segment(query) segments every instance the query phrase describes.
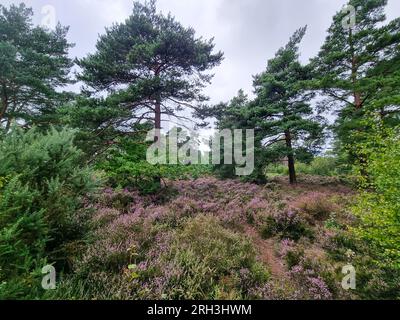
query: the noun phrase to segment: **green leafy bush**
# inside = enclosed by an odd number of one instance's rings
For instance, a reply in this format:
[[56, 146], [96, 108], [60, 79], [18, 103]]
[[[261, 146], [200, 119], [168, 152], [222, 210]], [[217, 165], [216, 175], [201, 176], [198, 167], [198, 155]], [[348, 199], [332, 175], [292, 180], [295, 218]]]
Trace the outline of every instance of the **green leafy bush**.
[[357, 204], [354, 208], [354, 213], [360, 218], [360, 225], [353, 230], [358, 237], [368, 242], [370, 247], [375, 249], [376, 257], [376, 264], [379, 266], [392, 268], [396, 270], [400, 270], [400, 204], [399, 200], [400, 188], [400, 142], [399, 129], [395, 130], [391, 130], [378, 127], [375, 133], [368, 137], [367, 141], [361, 148], [361, 153], [365, 155], [367, 160], [362, 162], [360, 166], [362, 185], [364, 190], [358, 200]]
[[143, 194], [153, 194], [160, 190], [161, 187], [166, 184], [168, 180], [176, 180], [190, 178], [195, 178], [211, 173], [212, 167], [207, 165], [174, 165], [170, 164], [162, 165], [152, 165], [146, 161], [146, 151], [149, 144], [143, 142], [145, 137], [138, 137], [135, 139], [121, 139], [120, 143], [113, 148], [110, 149], [105, 158], [98, 162], [97, 167], [99, 169], [105, 171], [109, 185], [113, 187], [128, 188], [138, 190]]
[[0, 298], [35, 298], [41, 293], [39, 275], [42, 267], [48, 263], [56, 263], [56, 268], [60, 269], [64, 267], [68, 255], [66, 243], [80, 238], [86, 232], [83, 206], [83, 197], [90, 193], [95, 186], [95, 182], [92, 171], [81, 164], [81, 152], [73, 146], [74, 131], [66, 129], [59, 131], [52, 129], [44, 134], [35, 129], [25, 131], [15, 126], [0, 142], [0, 201], [0, 280], [2, 284]]
[[297, 168], [299, 173], [310, 174], [314, 175], [327, 176], [332, 176], [336, 174], [337, 160], [333, 157], [317, 157], [313, 159], [309, 165], [299, 163]]
[[265, 172], [266, 170], [266, 175], [271, 178], [277, 176], [285, 176], [289, 173], [287, 165], [279, 164], [271, 164], [267, 166]]
[[[316, 157], [309, 163], [305, 163], [297, 162], [295, 166], [297, 174], [302, 174], [322, 176], [333, 176], [337, 174], [337, 159], [333, 157]], [[268, 177], [281, 176], [285, 176], [289, 174], [287, 165], [279, 164], [270, 164], [266, 169], [266, 173]]]

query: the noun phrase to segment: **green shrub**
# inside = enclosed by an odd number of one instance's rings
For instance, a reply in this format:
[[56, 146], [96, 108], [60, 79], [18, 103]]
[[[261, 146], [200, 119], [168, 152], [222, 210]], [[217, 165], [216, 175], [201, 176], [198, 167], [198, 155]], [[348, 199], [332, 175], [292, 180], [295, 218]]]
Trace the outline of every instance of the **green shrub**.
[[279, 164], [271, 164], [267, 166], [265, 171], [267, 176], [271, 178], [275, 177], [276, 176], [286, 176], [289, 174], [288, 167], [287, 165]]
[[273, 216], [266, 217], [264, 222], [261, 226], [261, 234], [264, 239], [267, 239], [278, 235], [281, 239], [289, 239], [297, 241], [302, 237], [306, 237], [312, 239], [314, 235], [313, 231], [308, 224], [303, 218], [297, 211], [289, 210], [277, 213]]
[[[296, 162], [296, 172], [299, 174], [313, 175], [322, 176], [333, 176], [337, 174], [337, 159], [333, 157], [315, 157], [310, 163], [306, 163]], [[281, 164], [270, 164], [266, 169], [266, 173], [268, 177], [282, 176], [286, 176], [289, 174], [287, 165]]]
[[278, 226], [275, 220], [272, 216], [267, 216], [261, 228], [261, 236], [265, 239], [269, 239], [273, 237], [279, 232], [278, 230]]
[[121, 139], [119, 144], [109, 150], [105, 157], [97, 163], [97, 168], [104, 171], [108, 179], [108, 184], [113, 187], [126, 188], [138, 190], [143, 194], [153, 194], [159, 191], [163, 185], [167, 184], [167, 180], [174, 180], [191, 178], [195, 179], [212, 172], [212, 166], [204, 165], [183, 165], [179, 164], [153, 165], [147, 162], [146, 157], [146, 151], [149, 144], [143, 142], [145, 138], [140, 136], [135, 139]]
[[169, 299], [203, 299], [246, 298], [247, 290], [256, 285], [261, 285], [268, 280], [270, 274], [257, 262], [254, 247], [248, 239], [222, 227], [216, 217], [200, 216], [187, 223], [182, 232], [178, 232], [170, 252], [166, 257], [167, 261], [173, 261], [174, 267], [173, 269], [177, 271], [176, 276], [169, 284], [170, 289], [166, 292]]
[[359, 219], [359, 223], [352, 229], [354, 235], [359, 239], [365, 242], [369, 250], [369, 255], [372, 260], [371, 267], [382, 270], [381, 275], [376, 275], [375, 279], [387, 284], [375, 290], [371, 290], [370, 295], [378, 296], [380, 289], [385, 297], [399, 298], [400, 268], [400, 204], [399, 200], [400, 188], [400, 143], [399, 128], [391, 130], [375, 126], [375, 132], [367, 136], [364, 143], [360, 148], [359, 153], [365, 155], [364, 161], [360, 161], [359, 169], [362, 186], [362, 190], [353, 211]]
[[304, 250], [300, 249], [296, 248], [298, 249], [288, 250], [288, 251], [285, 256], [285, 261], [289, 270], [293, 268], [294, 266], [299, 265], [304, 255]]
[[41, 279], [35, 278], [39, 273], [42, 267], [48, 263], [56, 263], [56, 269], [60, 270], [64, 267], [67, 256], [65, 244], [69, 242], [80, 238], [86, 231], [82, 199], [95, 187], [92, 171], [81, 164], [81, 152], [73, 146], [74, 131], [65, 129], [61, 131], [51, 130], [44, 134], [35, 129], [31, 129], [25, 132], [20, 128], [14, 127], [0, 142], [0, 217], [0, 274], [2, 286], [0, 293], [0, 298], [36, 298], [41, 291], [40, 286]]
[[326, 176], [332, 176], [336, 174], [337, 161], [335, 158], [331, 157], [315, 157], [311, 162], [309, 166], [303, 165], [304, 171], [305, 172], [302, 172], [301, 168], [302, 164], [299, 164], [299, 165], [298, 169], [300, 173], [304, 173], [315, 175]]
[[300, 210], [303, 215], [309, 223], [313, 224], [317, 221], [324, 221], [328, 219], [333, 212], [337, 209], [335, 205], [332, 201], [327, 194], [322, 193], [318, 192], [312, 192], [303, 196], [295, 202], [292, 206], [294, 206], [296, 210]]
[[380, 128], [376, 128], [377, 132], [369, 137], [368, 141], [361, 147], [361, 152], [367, 155], [367, 165], [363, 164], [360, 168], [360, 172], [366, 171], [367, 177], [362, 176], [362, 180], [364, 191], [359, 199], [354, 211], [361, 221], [360, 226], [354, 230], [359, 237], [365, 240], [378, 249], [382, 263], [400, 270], [400, 203], [398, 197], [400, 193], [400, 145], [399, 130], [387, 130]]

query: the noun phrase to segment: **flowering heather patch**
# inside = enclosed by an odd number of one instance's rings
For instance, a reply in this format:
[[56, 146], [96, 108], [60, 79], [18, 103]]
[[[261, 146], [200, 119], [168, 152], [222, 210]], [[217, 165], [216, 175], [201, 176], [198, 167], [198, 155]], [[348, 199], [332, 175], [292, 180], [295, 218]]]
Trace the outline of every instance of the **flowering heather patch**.
[[295, 246], [295, 242], [293, 240], [287, 239], [283, 239], [280, 244], [280, 247], [279, 254], [281, 258], [285, 258], [290, 251], [292, 251]]
[[[140, 195], [137, 191], [105, 189], [95, 202], [86, 204], [94, 212], [92, 219], [93, 230], [89, 238], [91, 243], [74, 263], [74, 278], [67, 280], [82, 289], [89, 298], [106, 297], [112, 299], [230, 299], [330, 299], [334, 296], [317, 269], [302, 264], [304, 253], [299, 241], [303, 239], [311, 239], [310, 232], [320, 230], [318, 241], [323, 241], [327, 232], [321, 225], [308, 224], [299, 205], [308, 199], [320, 199], [320, 194], [308, 193], [296, 198], [279, 190], [279, 185], [275, 185], [273, 191], [268, 187], [230, 180], [222, 181], [210, 177], [195, 180], [169, 181], [170, 190], [162, 195]], [[262, 230], [270, 222], [272, 241], [279, 241], [276, 254], [273, 246], [268, 246], [257, 232]], [[85, 282], [80, 281], [87, 278], [102, 292], [94, 290]], [[107, 285], [103, 280], [119, 285], [104, 292]], [[276, 255], [276, 261], [270, 266], [269, 259]], [[281, 266], [281, 271], [275, 266]]]
[[276, 236], [280, 237], [282, 239], [288, 238], [297, 241], [303, 237], [314, 238], [313, 231], [301, 215], [296, 211], [289, 209], [284, 209], [286, 210], [276, 212], [271, 216], [267, 216], [261, 228], [261, 231], [264, 238], [270, 238]]
[[290, 278], [295, 282], [299, 289], [296, 295], [301, 296], [305, 299], [318, 300], [329, 300], [333, 298], [332, 294], [323, 279], [319, 276], [311, 269], [305, 269], [302, 265], [297, 265], [290, 270], [289, 273]]
[[192, 298], [245, 298], [253, 286], [264, 284], [268, 277], [268, 273], [256, 259], [256, 253], [250, 241], [230, 229], [236, 230], [238, 226], [245, 224], [247, 220], [246, 213], [265, 214], [268, 210], [268, 203], [262, 199], [262, 187], [231, 181], [221, 181], [211, 178], [203, 178], [198, 180], [172, 182], [172, 187], [180, 194], [167, 202], [158, 204], [151, 196], [141, 196], [135, 191], [106, 189], [92, 206], [95, 212], [92, 219], [95, 229], [91, 235], [92, 243], [76, 262], [74, 268], [76, 273], [86, 274], [90, 271], [119, 273], [129, 283], [112, 296], [130, 296], [135, 299]]
[[329, 195], [324, 193], [318, 192], [310, 192], [301, 197], [291, 204], [292, 210], [299, 210], [304, 213], [309, 221], [312, 222], [321, 220], [325, 220], [330, 217], [328, 216], [332, 213], [338, 208], [331, 200]]
[[[178, 181], [173, 183], [173, 187], [177, 189], [179, 193], [185, 195], [184, 202], [186, 208], [193, 210], [197, 209], [198, 213], [212, 214], [220, 219], [226, 226], [233, 227], [237, 227], [248, 222], [261, 223], [261, 217], [272, 213], [274, 209], [268, 201], [264, 199], [265, 191], [262, 186], [230, 180], [222, 181], [210, 177], [189, 181]], [[192, 203], [194, 199], [197, 203]]]

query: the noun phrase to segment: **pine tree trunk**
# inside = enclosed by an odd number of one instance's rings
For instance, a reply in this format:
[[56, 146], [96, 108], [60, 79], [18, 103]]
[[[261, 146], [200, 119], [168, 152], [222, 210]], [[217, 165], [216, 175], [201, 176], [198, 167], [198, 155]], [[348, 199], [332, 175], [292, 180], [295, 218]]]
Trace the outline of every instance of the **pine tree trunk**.
[[[159, 92], [156, 95], [154, 109], [154, 113], [155, 129], [156, 131], [155, 140], [153, 141], [161, 143], [161, 114], [162, 116], [161, 107], [161, 98]], [[162, 176], [158, 176], [153, 178], [153, 180], [155, 184], [161, 186]], [[154, 74], [156, 78], [159, 78], [160, 72], [160, 66], [156, 66], [158, 67], [154, 70]]]
[[155, 105], [155, 129], [157, 130], [161, 130], [161, 102], [157, 98]]
[[[351, 79], [353, 87], [354, 106], [356, 110], [361, 110], [363, 103], [361, 97], [361, 93], [355, 89], [358, 81], [357, 73], [358, 71], [358, 61], [355, 50], [354, 46], [353, 37], [353, 33], [350, 29], [350, 38], [351, 60]], [[366, 169], [367, 167], [367, 158], [365, 154], [361, 151], [355, 151], [361, 167], [361, 175], [366, 178], [368, 178], [368, 174]], [[360, 132], [362, 131], [362, 128], [358, 128], [357, 131]]]
[[[161, 130], [161, 97], [159, 92], [156, 93], [155, 102], [155, 110], [154, 108], [155, 114], [155, 127], [156, 131], [160, 132]], [[156, 66], [158, 67], [154, 70], [154, 75], [156, 79], [159, 79], [160, 71], [160, 66]]]
[[[155, 110], [154, 108], [155, 114], [155, 126], [156, 134], [154, 138], [154, 142], [160, 142], [161, 140], [161, 102], [159, 98], [157, 98], [155, 104]], [[158, 177], [154, 177], [153, 181], [155, 185], [161, 186], [162, 177], [160, 176], [156, 176]]]
[[0, 121], [3, 120], [3, 119], [8, 108], [8, 99], [6, 89], [4, 84], [2, 90], [3, 92], [1, 97], [2, 104], [0, 110]]
[[288, 164], [289, 174], [290, 184], [296, 184], [297, 182], [297, 180], [295, 168], [295, 162], [292, 144], [292, 140], [291, 136], [290, 131], [286, 131], [285, 134], [286, 145], [289, 151], [287, 155], [288, 159]]
[[361, 93], [356, 90], [357, 78], [358, 67], [358, 63], [354, 46], [353, 39], [353, 32], [354, 31], [350, 30], [349, 39], [350, 43], [351, 57], [351, 79], [353, 86], [354, 90], [353, 93], [354, 99], [354, 103], [356, 110], [361, 109], [362, 105]]

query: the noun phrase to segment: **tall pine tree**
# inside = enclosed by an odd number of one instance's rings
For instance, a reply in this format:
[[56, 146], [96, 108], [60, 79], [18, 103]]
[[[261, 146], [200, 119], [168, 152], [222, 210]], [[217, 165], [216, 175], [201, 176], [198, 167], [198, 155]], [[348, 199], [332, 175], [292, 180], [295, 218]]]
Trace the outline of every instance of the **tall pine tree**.
[[336, 110], [338, 114], [335, 130], [337, 134], [339, 149], [350, 146], [349, 153], [351, 158], [358, 157], [355, 138], [358, 132], [368, 130], [362, 125], [364, 116], [369, 112], [379, 112], [383, 118], [388, 118], [389, 122], [393, 122], [394, 116], [398, 112], [400, 83], [399, 78], [399, 41], [400, 19], [395, 20], [386, 25], [382, 25], [386, 19], [384, 12], [387, 0], [349, 0], [349, 10], [342, 10], [335, 15], [326, 40], [318, 56], [311, 61], [315, 78], [311, 85], [326, 97], [321, 104], [322, 108], [326, 110]]
[[264, 134], [264, 146], [269, 147], [274, 146], [279, 148], [281, 154], [286, 156], [288, 161], [289, 177], [292, 184], [297, 183], [295, 165], [296, 149], [300, 147], [303, 151], [305, 147], [312, 151], [315, 147], [322, 133], [322, 128], [319, 121], [313, 116], [313, 110], [309, 103], [313, 94], [302, 89], [302, 81], [308, 80], [309, 72], [308, 67], [302, 66], [299, 61], [299, 45], [306, 32], [306, 26], [296, 31], [287, 45], [279, 50], [274, 58], [268, 61], [268, 65], [266, 71], [255, 77], [254, 86], [257, 97], [253, 104], [251, 116], [254, 120], [255, 127]]
[[[264, 138], [264, 132], [256, 128], [254, 124], [255, 120], [252, 116], [252, 112], [251, 108], [253, 103], [244, 92], [243, 90], [239, 90], [238, 94], [227, 103], [221, 103], [211, 108], [205, 108], [197, 115], [202, 119], [214, 117], [217, 120], [216, 124], [216, 128], [221, 131], [225, 129], [236, 129], [245, 130], [247, 129], [254, 130], [254, 149], [254, 156], [255, 158], [254, 169], [251, 175], [242, 177], [242, 180], [258, 183], [266, 183], [265, 168], [271, 155], [270, 149], [267, 151], [262, 145], [262, 141]], [[214, 166], [214, 170], [221, 178], [233, 178], [237, 177], [236, 172], [236, 165], [234, 158], [231, 164], [220, 164]], [[224, 145], [220, 151], [222, 160], [224, 157]], [[245, 144], [243, 141], [243, 148], [245, 149]], [[231, 147], [235, 147], [233, 143]]]
[[153, 120], [156, 129], [161, 129], [162, 115], [180, 118], [179, 112], [188, 108], [196, 108], [196, 103], [204, 102], [208, 98], [202, 95], [202, 89], [213, 77], [206, 71], [220, 64], [224, 55], [220, 52], [214, 53], [214, 45], [212, 39], [208, 41], [196, 37], [193, 28], [185, 28], [170, 15], [166, 16], [156, 11], [155, 0], [148, 3], [142, 4], [135, 2], [132, 15], [123, 23], [115, 25], [106, 31], [97, 42], [97, 52], [78, 62], [83, 71], [79, 78], [87, 84], [87, 91], [91, 90], [91, 93], [107, 92], [110, 103], [121, 110], [122, 114], [117, 120], [108, 124], [128, 127], [133, 123], [144, 121]]
[[22, 4], [18, 6], [11, 5], [8, 9], [0, 4], [0, 127], [8, 129], [13, 119], [28, 125], [33, 123], [41, 126], [49, 120], [49, 116], [53, 116], [55, 107], [59, 104], [61, 95], [58, 89], [71, 82], [69, 76], [72, 63], [68, 56], [68, 50], [73, 46], [67, 42], [66, 36], [68, 28], [57, 25], [56, 29], [52, 31], [39, 27], [35, 27], [32, 22], [33, 11]]

